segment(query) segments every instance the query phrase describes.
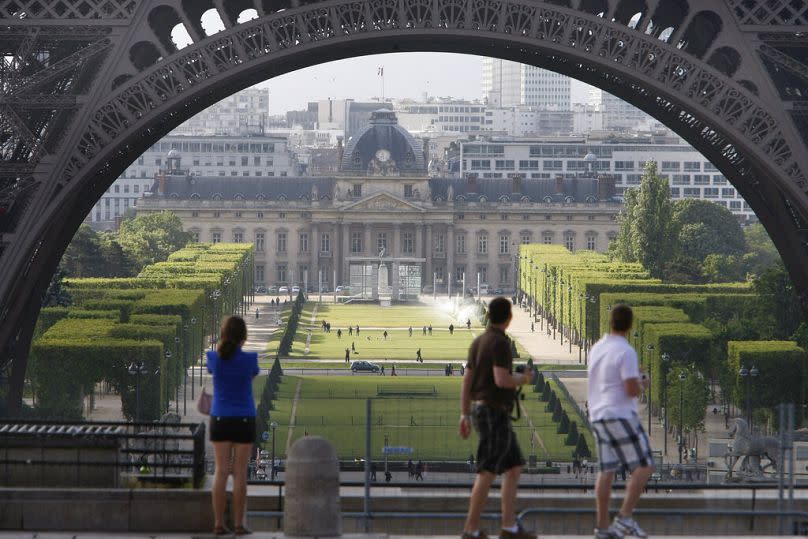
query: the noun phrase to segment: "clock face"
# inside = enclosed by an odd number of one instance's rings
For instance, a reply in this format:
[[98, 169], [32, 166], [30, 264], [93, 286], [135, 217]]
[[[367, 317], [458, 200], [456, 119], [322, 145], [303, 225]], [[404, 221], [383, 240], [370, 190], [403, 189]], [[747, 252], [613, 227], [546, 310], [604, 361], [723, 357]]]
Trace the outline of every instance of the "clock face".
[[390, 151], [386, 149], [381, 149], [376, 152], [375, 156], [378, 161], [382, 162], [386, 162], [390, 159], [391, 155]]

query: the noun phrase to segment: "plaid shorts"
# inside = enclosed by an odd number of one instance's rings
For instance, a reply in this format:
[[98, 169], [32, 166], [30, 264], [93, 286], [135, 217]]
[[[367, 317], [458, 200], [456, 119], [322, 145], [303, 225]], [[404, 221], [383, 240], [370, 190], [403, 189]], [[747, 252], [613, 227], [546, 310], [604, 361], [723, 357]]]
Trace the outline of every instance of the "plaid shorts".
[[485, 471], [499, 475], [510, 469], [524, 464], [524, 460], [515, 435], [513, 431], [509, 411], [481, 404], [476, 404], [472, 410], [472, 422], [479, 435], [479, 441], [477, 455], [477, 473]]
[[629, 470], [653, 465], [649, 439], [643, 429], [639, 417], [635, 415], [630, 418], [606, 419], [592, 421], [593, 430], [597, 440], [600, 465], [600, 470], [604, 472], [615, 472], [623, 465]]

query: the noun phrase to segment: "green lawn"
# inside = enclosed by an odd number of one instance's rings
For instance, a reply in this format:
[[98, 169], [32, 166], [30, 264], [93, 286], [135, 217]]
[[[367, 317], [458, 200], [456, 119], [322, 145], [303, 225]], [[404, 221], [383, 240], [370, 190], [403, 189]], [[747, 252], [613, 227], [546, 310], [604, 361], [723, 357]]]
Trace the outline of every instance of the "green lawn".
[[[310, 302], [304, 306], [289, 359], [321, 359], [344, 360], [345, 350], [354, 344], [357, 353], [351, 353], [351, 360], [367, 360], [372, 361], [416, 359], [416, 351], [420, 348], [424, 362], [458, 363], [465, 361], [470, 342], [484, 330], [473, 323], [470, 331], [466, 326], [455, 321], [454, 335], [449, 333], [448, 327], [452, 320], [449, 314], [426, 305], [408, 305], [383, 308], [375, 305], [318, 305], [313, 324], [312, 319], [316, 303]], [[274, 358], [282, 333], [280, 329], [271, 336], [267, 348], [268, 355]], [[323, 319], [331, 323], [331, 333], [324, 332], [321, 326]], [[348, 335], [348, 325], [354, 328], [358, 323], [361, 333]], [[423, 326], [433, 325], [432, 334], [423, 335]], [[523, 358], [527, 357], [523, 348], [517, 344], [517, 348]], [[413, 335], [409, 336], [408, 326], [413, 326]], [[385, 340], [383, 334], [386, 329], [389, 337]], [[338, 329], [342, 329], [342, 337], [337, 336]], [[307, 341], [310, 350], [306, 354]]]
[[[318, 309], [316, 324], [320, 324], [323, 319], [332, 324], [332, 333], [339, 328], [347, 330], [348, 325], [355, 326], [360, 325], [360, 336], [364, 327], [378, 327], [389, 328], [398, 327], [419, 329], [425, 326], [432, 325], [434, 329], [441, 328], [446, 329], [451, 322], [459, 326], [459, 321], [452, 318], [449, 312], [427, 305], [397, 305], [390, 307], [382, 307], [377, 305], [359, 304], [336, 305], [330, 304], [321, 304]], [[480, 329], [479, 323], [472, 318], [472, 329]], [[466, 318], [461, 321], [465, 328]]]
[[[412, 459], [432, 460], [466, 460], [469, 454], [476, 452], [476, 439], [474, 435], [468, 440], [462, 440], [457, 433], [459, 410], [460, 377], [402, 377], [396, 378], [363, 375], [350, 377], [306, 377], [284, 376], [280, 388], [280, 398], [276, 400], [272, 418], [279, 423], [277, 445], [280, 454], [286, 453], [293, 397], [299, 383], [301, 388], [291, 440], [295, 440], [306, 433], [323, 436], [333, 442], [341, 459], [364, 457], [365, 437], [365, 407], [367, 398], [372, 398], [372, 445], [374, 458], [381, 458], [385, 435], [390, 446], [413, 447]], [[514, 424], [524, 456], [535, 454], [540, 461], [548, 458], [557, 460], [570, 458], [572, 448], [563, 446], [563, 435], [557, 435], [549, 414], [544, 412], [544, 403], [533, 402], [538, 396], [528, 392], [525, 402], [534, 427], [530, 428], [525, 417]], [[381, 397], [376, 394], [381, 386], [387, 391], [412, 388], [436, 390], [436, 396], [418, 397]], [[534, 430], [548, 448], [549, 454], [544, 453], [538, 443], [531, 444], [531, 436]], [[396, 457], [405, 461], [409, 456]]]

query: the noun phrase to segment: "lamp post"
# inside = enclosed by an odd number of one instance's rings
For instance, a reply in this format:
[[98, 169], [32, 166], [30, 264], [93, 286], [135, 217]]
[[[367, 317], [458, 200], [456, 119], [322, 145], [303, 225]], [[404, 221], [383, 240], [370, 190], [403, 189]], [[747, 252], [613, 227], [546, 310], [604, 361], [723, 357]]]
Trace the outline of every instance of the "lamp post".
[[[182, 366], [183, 370], [183, 415], [187, 415], [187, 376], [188, 358], [189, 346], [191, 346], [192, 339], [192, 335], [189, 324], [184, 324], [183, 328], [185, 337], [185, 343], [183, 347], [183, 362]], [[195, 318], [191, 319], [195, 322]]]
[[579, 337], [578, 335], [579, 356], [578, 360], [580, 365], [582, 360], [583, 338], [584, 331], [583, 330], [583, 306], [586, 301], [588, 296], [584, 293], [580, 293], [579, 296]]
[[[175, 384], [175, 412], [179, 415], [179, 365], [179, 361], [175, 362], [175, 367], [174, 371], [176, 375]], [[174, 350], [176, 354], [179, 344], [180, 340], [180, 336], [175, 336], [174, 340], [175, 344]], [[166, 351], [166, 357], [167, 359], [171, 357], [168, 353], [170, 351]]]
[[751, 396], [751, 386], [752, 378], [756, 378], [759, 374], [759, 370], [754, 366], [750, 369], [748, 369], [743, 365], [739, 371], [739, 375], [745, 380], [746, 406], [746, 411], [747, 421], [751, 434], [753, 430]]
[[561, 346], [563, 346], [563, 341], [564, 337], [563, 332], [563, 327], [558, 327], [560, 323], [563, 324], [564, 316], [564, 300], [563, 295], [565, 283], [563, 278], [560, 278], [558, 284], [560, 285], [559, 290], [560, 294], [559, 301], [559, 307], [560, 311], [558, 319], [554, 322], [554, 340], [555, 338], [555, 331], [557, 326], [560, 339]]
[[[545, 326], [544, 322], [546, 321], [546, 312], [548, 300], [547, 297], [548, 283], [547, 268], [545, 263], [544, 267], [541, 271], [543, 275], [543, 290], [541, 310], [541, 324], [540, 329], [543, 329]], [[546, 324], [547, 335], [549, 335], [549, 324], [550, 323]]]
[[272, 433], [272, 441], [271, 464], [271, 472], [270, 479], [274, 480], [276, 475], [275, 452], [275, 447], [276, 429], [278, 425], [275, 421], [270, 422], [270, 426]]
[[[652, 419], [652, 412], [651, 385], [649, 385], [647, 396], [648, 420], [648, 436], [651, 437]], [[649, 354], [648, 365], [650, 366], [655, 348], [653, 344], [648, 344], [647, 349]], [[650, 367], [648, 370], [650, 371]]]
[[[193, 367], [196, 363], [196, 359], [197, 357], [195, 352], [195, 359], [192, 366], [191, 376], [192, 384], [192, 399], [195, 399], [195, 381]], [[192, 332], [193, 336], [192, 338], [196, 340], [196, 326], [197, 320], [194, 316], [191, 319], [191, 326], [194, 328]], [[185, 385], [187, 391], [187, 364], [185, 368], [185, 374], [186, 378]]]
[[568, 310], [567, 308], [568, 316], [568, 325], [567, 323], [568, 339], [569, 353], [572, 354], [572, 322], [571, 318], [572, 314], [572, 286], [568, 277], [568, 285], [567, 289], [568, 295], [567, 299], [568, 301]]
[[[600, 333], [597, 325], [597, 312], [596, 308], [597, 298], [594, 296], [590, 296], [589, 300], [592, 305], [592, 316], [587, 316], [585, 313], [587, 324], [587, 335], [584, 359], [584, 365], [588, 367], [588, 354], [591, 349], [592, 345], [596, 338], [599, 338]], [[591, 329], [589, 324], [591, 318]]]
[[670, 360], [670, 356], [666, 351], [660, 355], [661, 362], [662, 384], [662, 389], [663, 393], [662, 397], [663, 409], [663, 434], [664, 445], [663, 454], [667, 456], [667, 440], [668, 436], [667, 429], [668, 424], [667, 421], [667, 413], [668, 409], [666, 397], [667, 397], [666, 378], [667, 374], [667, 366]]
[[687, 377], [686, 372], [682, 371], [679, 375], [680, 384], [679, 385], [679, 424], [678, 449], [679, 457], [678, 461], [681, 465], [682, 461], [682, 449], [684, 445], [683, 440], [683, 394], [684, 382]]
[[[130, 364], [127, 369], [128, 373], [136, 377], [136, 401], [135, 422], [140, 422], [140, 376], [147, 374], [148, 370], [143, 361], [138, 361]], [[166, 357], [170, 357], [170, 350], [166, 350]]]

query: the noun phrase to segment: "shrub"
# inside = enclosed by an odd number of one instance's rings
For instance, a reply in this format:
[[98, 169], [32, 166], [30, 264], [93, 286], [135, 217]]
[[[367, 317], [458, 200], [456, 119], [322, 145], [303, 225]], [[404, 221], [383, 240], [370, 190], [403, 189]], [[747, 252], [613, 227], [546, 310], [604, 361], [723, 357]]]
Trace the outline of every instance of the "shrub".
[[568, 434], [570, 427], [570, 421], [565, 411], [562, 410], [560, 419], [559, 424], [557, 428], [557, 434]]
[[591, 458], [592, 456], [591, 452], [586, 441], [585, 436], [579, 435], [577, 443], [573, 452], [573, 455], [579, 458]]
[[564, 441], [565, 445], [572, 446], [576, 446], [578, 442], [579, 432], [578, 433], [577, 423], [573, 420], [570, 425], [568, 434]]

